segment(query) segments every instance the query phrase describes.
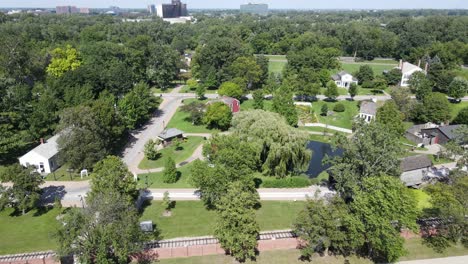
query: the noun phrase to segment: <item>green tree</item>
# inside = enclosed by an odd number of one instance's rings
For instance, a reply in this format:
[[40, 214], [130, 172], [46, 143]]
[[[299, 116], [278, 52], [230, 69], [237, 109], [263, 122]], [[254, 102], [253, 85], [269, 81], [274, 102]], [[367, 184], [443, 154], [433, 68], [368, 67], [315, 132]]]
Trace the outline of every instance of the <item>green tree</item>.
[[336, 99], [339, 95], [338, 87], [334, 81], [329, 81], [327, 84], [326, 90], [324, 94], [329, 100], [336, 100]]
[[193, 79], [189, 79], [187, 82], [187, 86], [188, 86], [190, 90], [196, 90], [197, 86], [198, 88], [198, 84], [197, 80]]
[[362, 65], [361, 67], [360, 65], [358, 72], [355, 73], [355, 76], [358, 80], [359, 84], [361, 84], [365, 82], [372, 82], [374, 79], [374, 73], [372, 68], [368, 65]]
[[294, 229], [296, 233], [301, 239], [307, 243], [306, 247], [301, 248], [301, 252], [303, 257], [311, 258], [314, 253], [324, 254], [325, 256], [329, 255], [329, 251], [346, 256], [353, 254], [361, 247], [364, 242], [364, 225], [350, 213], [346, 205], [338, 196], [327, 200], [323, 198], [319, 198], [316, 193], [314, 199], [309, 199], [306, 204], [305, 208], [300, 212], [294, 224]]
[[232, 82], [224, 82], [220, 87], [218, 91], [218, 94], [222, 96], [227, 96], [235, 98], [239, 100], [241, 99], [243, 95], [243, 91], [241, 87], [237, 84]]
[[390, 94], [399, 111], [405, 115], [405, 118], [408, 118], [410, 115], [410, 109], [412, 108], [413, 104], [411, 98], [411, 94], [409, 89], [404, 87], [395, 87], [391, 89]]
[[389, 100], [391, 101], [386, 101], [382, 107], [378, 108], [376, 116], [376, 121], [383, 124], [393, 133], [397, 135], [401, 135], [405, 132], [405, 128], [403, 122], [403, 114], [398, 110], [397, 106], [393, 100]]
[[163, 195], [162, 204], [165, 210], [166, 211], [170, 211], [172, 209], [172, 205], [173, 203], [170, 198], [169, 193], [168, 191], [165, 191]]
[[44, 181], [41, 175], [37, 172], [35, 167], [31, 167], [25, 168], [18, 164], [15, 164], [7, 167], [0, 171], [0, 179], [2, 183], [11, 182], [13, 186], [0, 189], [0, 211], [7, 205], [12, 206], [16, 211], [21, 211], [23, 215], [29, 210], [35, 208], [40, 200], [41, 190], [40, 186]]
[[358, 93], [358, 88], [357, 84], [353, 83], [350, 86], [349, 91], [348, 89], [348, 93], [349, 93], [351, 98], [354, 100], [354, 98]]
[[61, 77], [65, 72], [70, 71], [76, 70], [82, 63], [79, 57], [80, 56], [77, 50], [70, 45], [67, 45], [65, 49], [57, 48], [52, 51], [52, 58], [50, 63], [47, 68], [47, 73], [55, 77]]
[[214, 128], [218, 128], [224, 130], [228, 129], [230, 125], [232, 117], [232, 113], [229, 107], [222, 102], [214, 102], [207, 107], [206, 110], [205, 114], [203, 118], [203, 123], [210, 127]]
[[119, 193], [122, 197], [126, 197], [130, 201], [137, 200], [138, 192], [133, 176], [121, 159], [115, 156], [108, 156], [100, 161], [94, 166], [94, 170], [91, 176], [91, 190], [88, 194], [89, 199], [92, 199], [102, 193], [106, 194], [109, 193]]
[[411, 75], [411, 76], [408, 82], [409, 84], [410, 90], [416, 95], [416, 99], [420, 101], [423, 101], [425, 97], [429, 95], [432, 91], [433, 84], [432, 83], [426, 76], [423, 72], [416, 72]]
[[196, 87], [196, 94], [199, 100], [203, 100], [205, 98], [205, 94], [206, 90], [205, 86], [201, 85], [198, 85], [197, 89]]
[[159, 47], [152, 49], [150, 53], [150, 57], [148, 60], [148, 65], [146, 71], [146, 75], [147, 79], [150, 83], [155, 85], [164, 89], [170, 85], [172, 81], [176, 79], [179, 72], [180, 64], [180, 58], [178, 53], [173, 49], [170, 46], [164, 45], [159, 46]]
[[396, 68], [393, 69], [384, 74], [384, 77], [387, 82], [387, 85], [394, 85], [392, 86], [398, 85], [401, 81], [402, 77], [402, 73], [400, 69]]
[[251, 144], [255, 147], [260, 158], [261, 168], [264, 174], [279, 177], [284, 177], [292, 173], [304, 171], [307, 167], [311, 158], [311, 153], [306, 147], [308, 140], [308, 135], [302, 131], [289, 126], [281, 116], [275, 113], [268, 112], [261, 110], [254, 110], [252, 111], [244, 111], [235, 115], [232, 121], [232, 130], [234, 135]]
[[127, 94], [125, 95], [123, 99], [119, 101], [119, 108], [124, 119], [124, 121], [128, 129], [133, 129], [141, 125], [150, 118], [154, 110], [157, 108], [158, 104], [149, 87], [147, 84], [140, 82]]
[[246, 260], [255, 258], [255, 251], [257, 244], [257, 237], [259, 234], [259, 226], [256, 221], [255, 206], [259, 205], [259, 195], [253, 187], [246, 187], [242, 182], [233, 182], [229, 187], [225, 195], [221, 198], [217, 209], [218, 215], [215, 230], [215, 236], [219, 241], [223, 249], [237, 260], [242, 262]]
[[402, 152], [401, 144], [399, 144], [398, 136], [390, 131], [386, 126], [377, 122], [372, 122], [366, 125], [363, 121], [356, 123], [355, 134], [349, 139], [341, 136], [337, 137], [335, 144], [344, 151], [342, 157], [336, 157], [328, 161], [332, 166], [329, 171], [330, 175], [335, 182], [335, 189], [346, 199], [352, 198], [359, 184], [364, 179], [373, 176], [383, 175], [400, 176], [400, 162], [399, 158]]
[[328, 104], [324, 103], [321, 107], [321, 115], [323, 116], [327, 116], [328, 114]]
[[468, 125], [468, 107], [465, 107], [458, 113], [456, 117], [453, 121], [456, 124], [461, 124]]
[[360, 220], [364, 226], [364, 236], [365, 240], [363, 249], [367, 250], [369, 256], [376, 261], [393, 262], [397, 260], [406, 253], [404, 246], [404, 238], [400, 236], [400, 230], [405, 227], [413, 230], [417, 230], [416, 219], [418, 215], [418, 211], [415, 198], [408, 188], [396, 177], [384, 176], [368, 177], [363, 179], [360, 187], [357, 191], [350, 205], [352, 214]]
[[272, 111], [277, 113], [285, 117], [289, 125], [293, 126], [297, 126], [298, 120], [298, 114], [293, 100], [293, 96], [291, 92], [287, 88], [283, 86], [283, 87], [278, 88], [273, 97]]
[[190, 118], [192, 122], [192, 124], [196, 125], [200, 125], [202, 122], [205, 109], [205, 104], [200, 102], [190, 102], [192, 103], [182, 105], [180, 108], [181, 112], [182, 111], [190, 114]]
[[251, 57], [240, 57], [235, 60], [230, 67], [231, 75], [232, 73], [232, 78], [240, 78], [243, 80], [245, 89], [250, 89], [254, 88], [254, 84], [259, 82], [260, 78], [263, 74], [262, 70], [258, 64], [253, 56]]
[[428, 121], [436, 123], [445, 122], [451, 120], [450, 104], [447, 99], [445, 94], [439, 93], [431, 93], [424, 98], [423, 103], [423, 108]]
[[143, 234], [140, 230], [138, 213], [133, 203], [130, 202], [119, 194], [120, 193], [99, 193], [91, 199], [87, 199], [87, 207], [81, 209], [73, 208], [60, 220], [63, 224], [60, 224], [55, 236], [56, 236], [59, 246], [58, 251], [58, 256], [76, 255], [81, 263], [130, 263], [129, 255], [142, 251], [143, 242], [149, 239], [155, 239], [154, 234], [150, 235]]
[[144, 146], [144, 151], [145, 157], [149, 160], [157, 160], [160, 154], [157, 150], [157, 142], [151, 139], [147, 141]]
[[163, 182], [165, 183], [169, 183], [171, 184], [177, 182], [178, 178], [178, 174], [175, 162], [173, 158], [169, 157], [166, 160], [163, 172]]
[[264, 95], [263, 90], [259, 89], [253, 92], [253, 94], [254, 106], [253, 104], [254, 109], [263, 109], [264, 107]]
[[68, 163], [72, 169], [91, 169], [95, 163], [103, 158], [109, 153], [109, 149], [107, 145], [108, 136], [109, 136], [98, 119], [95, 112], [93, 112], [91, 108], [86, 106], [79, 106], [73, 108], [65, 109], [60, 116], [60, 122], [58, 128], [60, 132], [60, 136], [58, 140], [58, 146], [61, 153], [60, 158], [63, 163]]
[[337, 59], [340, 55], [340, 51], [334, 48], [322, 48], [316, 45], [312, 45], [300, 50], [290, 51], [287, 55], [288, 64], [287, 65], [287, 70], [292, 71], [298, 72], [302, 69], [306, 68], [315, 69], [335, 69], [339, 67], [339, 62]]
[[459, 77], [455, 77], [451, 83], [450, 83], [448, 95], [453, 98], [457, 100], [461, 100], [459, 99], [463, 97], [468, 93], [468, 82], [466, 79]]

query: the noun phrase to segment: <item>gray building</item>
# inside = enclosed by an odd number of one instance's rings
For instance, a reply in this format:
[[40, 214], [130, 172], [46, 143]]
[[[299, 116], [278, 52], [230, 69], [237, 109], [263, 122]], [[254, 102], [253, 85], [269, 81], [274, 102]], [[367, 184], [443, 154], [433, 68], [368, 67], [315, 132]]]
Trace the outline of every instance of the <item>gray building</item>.
[[152, 14], [156, 14], [156, 8], [154, 4], [151, 4], [150, 6], [149, 4], [147, 8], [149, 13]]
[[244, 4], [240, 6], [240, 12], [243, 13], [248, 13], [253, 14], [264, 15], [264, 16], [268, 15], [268, 4], [261, 4], [247, 3], [249, 4]]
[[56, 14], [70, 14], [79, 13], [80, 10], [75, 6], [56, 6]]
[[164, 4], [158, 5], [157, 10], [157, 15], [162, 18], [175, 18], [188, 16], [187, 7], [187, 5], [183, 3], [179, 0], [172, 0], [171, 4]]

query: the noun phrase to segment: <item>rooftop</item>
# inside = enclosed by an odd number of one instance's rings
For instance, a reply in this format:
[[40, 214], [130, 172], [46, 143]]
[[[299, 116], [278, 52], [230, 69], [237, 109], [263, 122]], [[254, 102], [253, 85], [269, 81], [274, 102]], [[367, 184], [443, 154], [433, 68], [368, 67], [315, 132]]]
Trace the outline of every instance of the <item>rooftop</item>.
[[184, 132], [178, 129], [174, 128], [171, 128], [164, 130], [158, 137], [164, 140], [176, 137], [182, 135], [183, 135]]
[[57, 134], [47, 140], [42, 144], [36, 147], [29, 152], [27, 153], [33, 152], [47, 159], [49, 159], [56, 155], [58, 152], [58, 145], [57, 141], [61, 134]]
[[369, 115], [375, 116], [377, 112], [377, 105], [375, 102], [363, 101], [361, 104], [360, 109], [360, 113], [366, 114]]
[[416, 70], [422, 71], [423, 70], [419, 67], [415, 65], [408, 62], [404, 62], [402, 65], [402, 69], [401, 69], [403, 74]]
[[430, 167], [432, 166], [432, 162], [427, 155], [417, 155], [415, 156], [410, 156], [402, 159], [400, 165], [401, 170], [404, 172], [416, 170]]

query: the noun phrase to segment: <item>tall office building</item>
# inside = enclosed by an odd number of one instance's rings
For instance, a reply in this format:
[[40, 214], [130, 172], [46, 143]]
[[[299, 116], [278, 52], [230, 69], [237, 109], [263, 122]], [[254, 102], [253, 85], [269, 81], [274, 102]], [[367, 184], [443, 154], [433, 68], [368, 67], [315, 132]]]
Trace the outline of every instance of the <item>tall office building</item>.
[[156, 12], [156, 8], [154, 4], [151, 4], [150, 6], [149, 4], [147, 8], [149, 13], [151, 14], [155, 14]]
[[240, 12], [243, 13], [248, 13], [262, 15], [268, 15], [268, 4], [257, 4], [249, 3], [240, 6]]
[[56, 13], [59, 14], [70, 14], [79, 13], [79, 9], [75, 6], [56, 6]]
[[157, 10], [157, 14], [159, 17], [166, 18], [172, 18], [183, 17], [188, 16], [187, 7], [187, 5], [183, 3], [179, 0], [172, 0], [171, 4], [164, 4], [158, 5]]

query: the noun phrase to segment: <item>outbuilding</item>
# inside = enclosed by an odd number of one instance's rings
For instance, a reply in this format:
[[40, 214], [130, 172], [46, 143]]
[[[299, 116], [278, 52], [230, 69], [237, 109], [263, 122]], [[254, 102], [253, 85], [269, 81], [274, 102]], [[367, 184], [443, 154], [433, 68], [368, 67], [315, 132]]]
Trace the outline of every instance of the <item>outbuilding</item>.
[[47, 140], [41, 139], [41, 144], [30, 151], [21, 157], [19, 159], [20, 164], [26, 167], [31, 166], [36, 166], [38, 173], [50, 173], [54, 171], [60, 167], [58, 156], [59, 152], [58, 145], [57, 141], [60, 135], [58, 134]]
[[372, 101], [362, 101], [361, 106], [360, 104], [360, 109], [358, 117], [363, 119], [364, 121], [368, 123], [375, 119], [377, 111], [377, 103]]
[[184, 136], [183, 137], [184, 132], [178, 129], [174, 128], [170, 128], [165, 130], [160, 134], [156, 137], [164, 144], [162, 145], [166, 145], [168, 144], [173, 140], [177, 138], [181, 138], [181, 140]]
[[358, 84], [358, 80], [346, 71], [342, 71], [332, 76], [333, 81], [335, 82], [338, 87], [344, 88], [348, 89], [353, 83], [357, 85]]
[[417, 155], [415, 156], [410, 156], [405, 158], [401, 160], [400, 166], [402, 173], [400, 177], [401, 181], [408, 187], [418, 188], [422, 184], [424, 183], [425, 178], [428, 174], [432, 166], [432, 162], [427, 155]]
[[238, 99], [226, 96], [224, 96], [219, 99], [207, 102], [208, 105], [217, 102], [222, 102], [229, 107], [232, 113], [236, 113], [240, 111], [240, 102]]
[[421, 129], [421, 133], [428, 135], [430, 139], [430, 144], [445, 144], [452, 140], [457, 136], [455, 131], [459, 128], [460, 128], [461, 125], [449, 125], [447, 126], [434, 127], [432, 128]]

